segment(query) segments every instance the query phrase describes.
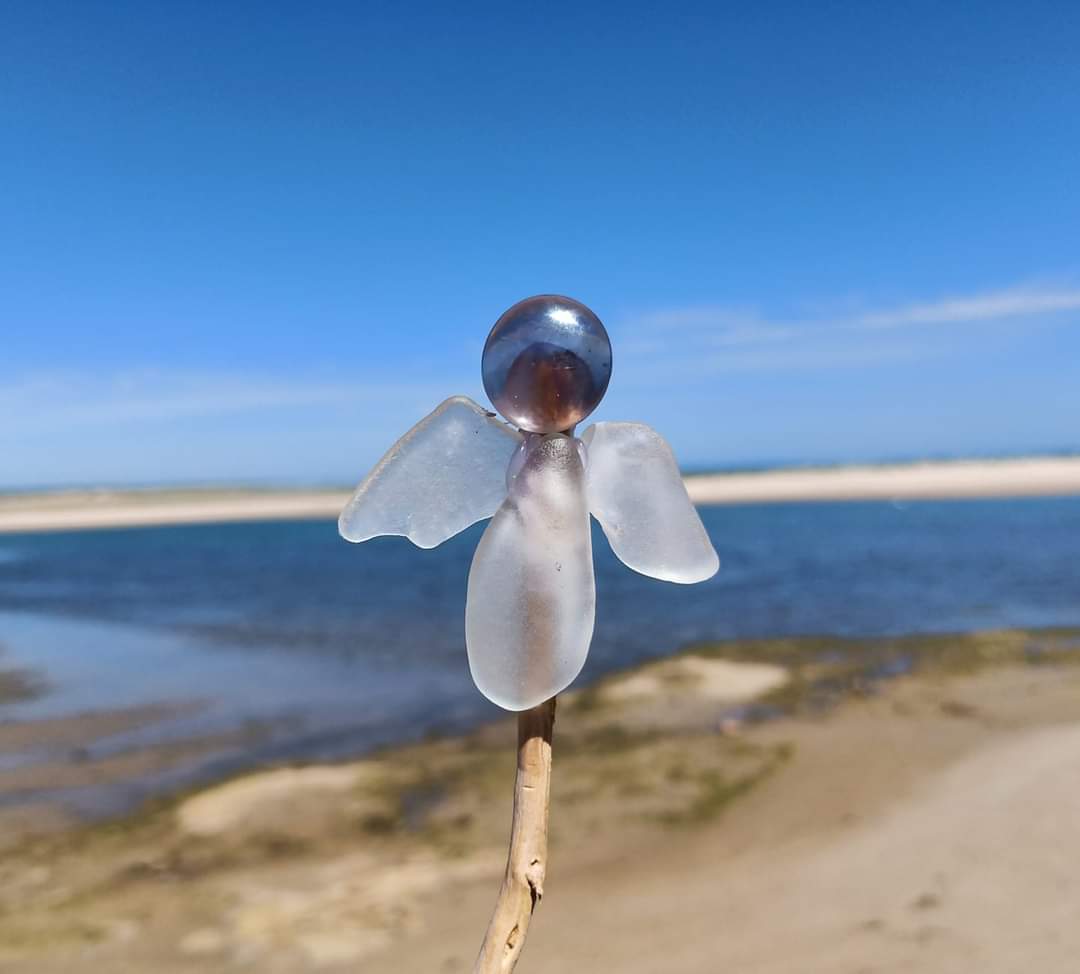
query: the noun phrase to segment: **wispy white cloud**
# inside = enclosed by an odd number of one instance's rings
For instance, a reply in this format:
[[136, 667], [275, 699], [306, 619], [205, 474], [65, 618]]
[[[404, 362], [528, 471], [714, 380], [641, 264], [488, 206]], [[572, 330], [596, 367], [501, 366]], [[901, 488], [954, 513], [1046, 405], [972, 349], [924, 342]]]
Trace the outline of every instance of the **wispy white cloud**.
[[0, 383], [0, 435], [25, 436], [56, 431], [153, 425], [212, 417], [304, 409], [398, 404], [413, 398], [422, 400], [434, 391], [426, 385], [358, 379], [354, 382], [253, 374], [174, 371], [160, 369], [123, 371], [110, 374], [38, 373]]
[[[1080, 310], [1080, 288], [1027, 286], [835, 315], [812, 314], [777, 317], [751, 307], [699, 306], [657, 310], [623, 322], [617, 333], [617, 356], [623, 376], [639, 367], [655, 378], [659, 372], [682, 374], [861, 366], [915, 356], [923, 346], [914, 338], [939, 326], [979, 325], [996, 321], [1029, 322]], [[450, 392], [474, 390], [473, 376], [442, 377], [428, 382], [401, 382], [376, 373], [348, 378], [231, 372], [189, 371], [160, 368], [98, 373], [51, 372], [9, 377], [0, 382], [0, 437], [26, 436], [44, 432], [159, 424], [215, 417], [357, 407], [374, 413], [425, 411]]]
[[623, 360], [647, 366], [654, 377], [659, 369], [673, 374], [700, 375], [728, 371], [861, 366], [917, 356], [936, 347], [934, 340], [941, 327], [974, 326], [992, 324], [1032, 324], [1080, 309], [1080, 288], [1026, 286], [834, 315], [819, 314], [772, 316], [758, 309], [742, 307], [704, 306], [664, 309], [643, 314], [624, 322], [620, 344]]
[[353, 378], [155, 369], [81, 373], [71, 372], [0, 377], [0, 488], [48, 484], [260, 480], [346, 483], [356, 478], [401, 434], [448, 395], [460, 391], [478, 395], [472, 383], [458, 384], [452, 374], [428, 381], [396, 381], [392, 369], [384, 375], [358, 374]]
[[[437, 373], [435, 367], [340, 370], [319, 374], [193, 371], [166, 368], [13, 374], [0, 363], [0, 485], [260, 477], [346, 480], [359, 475], [401, 433], [448, 395], [463, 392], [482, 400], [477, 370], [456, 366]], [[1018, 334], [1051, 323], [1080, 324], [1080, 287], [1031, 285], [884, 307], [846, 307], [840, 313], [817, 310], [787, 314], [751, 307], [700, 306], [663, 309], [612, 323], [617, 379], [608, 402], [612, 418], [652, 417], [669, 409], [674, 430], [693, 409], [706, 416], [726, 385], [716, 378], [730, 375], [744, 402], [759, 373], [819, 372], [836, 378], [835, 389], [860, 370], [915, 363], [952, 351], [969, 349], [974, 336]], [[715, 449], [712, 432], [700, 432], [696, 451], [703, 457]], [[771, 422], [786, 430], [790, 415], [782, 421], [763, 419], [748, 427], [765, 436]], [[740, 385], [737, 373], [754, 374]]]
[[863, 314], [850, 323], [854, 327], [880, 328], [942, 324], [983, 322], [998, 319], [1027, 318], [1080, 309], [1080, 289], [1036, 290], [1028, 288], [1005, 290], [963, 297], [948, 298], [934, 302]]

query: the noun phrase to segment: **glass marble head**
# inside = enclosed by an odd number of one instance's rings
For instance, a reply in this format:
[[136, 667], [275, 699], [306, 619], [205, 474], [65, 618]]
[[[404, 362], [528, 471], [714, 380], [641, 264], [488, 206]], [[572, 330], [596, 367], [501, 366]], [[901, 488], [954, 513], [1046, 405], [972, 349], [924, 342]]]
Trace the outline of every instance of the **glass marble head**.
[[612, 357], [610, 341], [602, 323], [590, 309], [569, 297], [541, 294], [516, 303], [499, 318], [488, 337], [483, 351], [482, 370], [484, 387], [493, 405], [505, 418], [524, 431], [545, 434], [568, 430], [589, 415], [601, 401], [611, 377]]

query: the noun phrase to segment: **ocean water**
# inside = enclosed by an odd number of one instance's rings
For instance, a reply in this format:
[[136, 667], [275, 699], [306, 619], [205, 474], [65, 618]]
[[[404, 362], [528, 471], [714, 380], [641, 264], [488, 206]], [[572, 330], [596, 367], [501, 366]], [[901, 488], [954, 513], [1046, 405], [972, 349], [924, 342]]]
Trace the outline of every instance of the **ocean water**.
[[[256, 744], [214, 755], [215, 769], [294, 756], [333, 758], [435, 731], [458, 729], [498, 713], [472, 687], [464, 654], [463, 617], [467, 569], [483, 525], [477, 525], [435, 550], [422, 551], [394, 537], [353, 546], [339, 539], [332, 522], [302, 521], [0, 536], [0, 668], [29, 667], [44, 674], [49, 690], [38, 699], [0, 706], [0, 719], [24, 719], [167, 701], [193, 701], [199, 708], [139, 733], [164, 738], [259, 723], [265, 730]], [[1080, 498], [951, 502], [786, 504], [705, 508], [702, 517], [721, 556], [721, 572], [707, 583], [685, 587], [645, 579], [618, 564], [598, 530], [595, 536], [598, 611], [595, 639], [581, 682], [700, 640], [806, 634], [871, 635], [1013, 627], [1080, 626]], [[94, 746], [122, 748], [133, 741], [123, 738]]]

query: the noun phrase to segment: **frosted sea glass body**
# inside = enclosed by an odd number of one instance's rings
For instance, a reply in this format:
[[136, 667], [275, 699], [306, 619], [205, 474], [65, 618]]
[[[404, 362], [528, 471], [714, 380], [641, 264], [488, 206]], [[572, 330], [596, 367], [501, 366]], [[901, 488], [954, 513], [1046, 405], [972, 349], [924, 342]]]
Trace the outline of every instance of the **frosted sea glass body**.
[[482, 365], [483, 383], [490, 400], [501, 414], [524, 431], [547, 433], [567, 431], [594, 410], [607, 389], [612, 367], [611, 344], [603, 325], [591, 310], [573, 299], [555, 295], [539, 295], [515, 304], [498, 319], [485, 344]]
[[572, 682], [584, 664], [593, 633], [595, 593], [585, 474], [578, 442], [570, 436], [554, 435], [528, 437], [524, 459], [514, 465], [507, 497], [482, 536], [469, 573], [466, 613], [466, 641], [470, 668], [477, 687], [492, 701], [508, 710], [525, 710], [555, 695]]
[[590, 509], [601, 525], [616, 556], [629, 567], [647, 576], [678, 583], [696, 583], [713, 576], [719, 568], [719, 559], [698, 514], [690, 500], [672, 450], [661, 435], [643, 423], [605, 422], [592, 425], [582, 436], [588, 455], [587, 486]]
[[380, 535], [403, 535], [422, 548], [432, 548], [476, 522], [493, 515], [506, 496], [505, 473], [510, 460], [523, 437], [465, 396], [448, 398], [396, 442], [356, 490], [339, 518], [339, 533], [349, 541], [361, 542]]

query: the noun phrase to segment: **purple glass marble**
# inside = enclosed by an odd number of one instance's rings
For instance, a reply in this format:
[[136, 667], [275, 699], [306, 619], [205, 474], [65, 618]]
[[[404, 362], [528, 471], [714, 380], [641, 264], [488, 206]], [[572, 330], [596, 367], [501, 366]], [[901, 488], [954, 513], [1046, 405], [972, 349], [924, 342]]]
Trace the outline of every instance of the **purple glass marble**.
[[555, 295], [538, 295], [515, 304], [498, 319], [485, 344], [482, 363], [483, 385], [493, 405], [505, 418], [524, 431], [545, 434], [569, 430], [596, 409], [606, 390], [611, 376], [612, 358], [610, 341], [602, 323], [590, 309], [571, 298]]

